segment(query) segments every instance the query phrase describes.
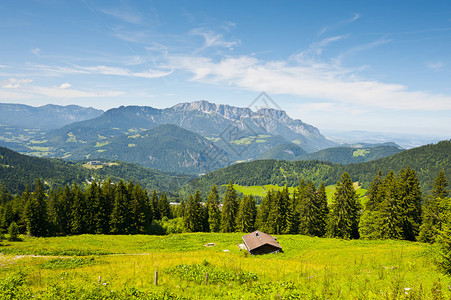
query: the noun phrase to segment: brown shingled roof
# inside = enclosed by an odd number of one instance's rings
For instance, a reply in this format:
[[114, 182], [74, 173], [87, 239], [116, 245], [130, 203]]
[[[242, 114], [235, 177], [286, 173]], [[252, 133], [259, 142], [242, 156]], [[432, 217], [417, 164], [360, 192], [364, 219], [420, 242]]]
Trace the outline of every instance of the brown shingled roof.
[[282, 249], [282, 248], [278, 243], [275, 238], [270, 235], [260, 231], [255, 231], [253, 232], [248, 234], [242, 237], [248, 251], [251, 251], [260, 247], [264, 245], [270, 245], [280, 249]]

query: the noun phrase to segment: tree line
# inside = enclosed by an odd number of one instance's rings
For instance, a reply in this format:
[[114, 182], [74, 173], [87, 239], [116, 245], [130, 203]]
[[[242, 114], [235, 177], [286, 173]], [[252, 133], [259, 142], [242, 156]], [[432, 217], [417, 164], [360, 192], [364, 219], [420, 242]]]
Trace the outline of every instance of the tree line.
[[13, 197], [7, 193], [3, 187], [0, 191], [0, 229], [4, 234], [13, 222], [18, 226], [20, 232], [35, 236], [82, 234], [135, 234], [152, 233], [151, 228], [152, 221], [175, 218], [181, 218], [184, 232], [250, 232], [258, 229], [271, 234], [300, 234], [321, 237], [325, 236], [349, 239], [365, 238], [370, 239], [393, 239], [418, 240], [426, 242], [435, 242], [451, 222], [451, 205], [448, 196], [448, 185], [444, 172], [440, 172], [432, 186], [430, 195], [423, 201], [419, 182], [414, 169], [408, 168], [396, 174], [392, 171], [384, 176], [381, 171], [374, 177], [363, 204], [359, 201], [350, 176], [347, 172], [343, 173], [339, 180], [331, 203], [328, 203], [324, 182], [317, 188], [313, 182], [302, 180], [291, 194], [286, 187], [279, 191], [269, 190], [258, 207], [253, 196], [239, 197], [231, 181], [227, 186], [224, 197], [220, 198], [215, 184], [205, 200], [198, 190], [178, 205], [170, 205], [165, 193], [159, 194], [155, 191], [150, 194], [138, 184], [120, 181], [116, 184], [109, 180], [99, 183], [93, 181], [84, 189], [76, 184], [62, 188], [52, 189], [46, 193], [43, 182], [38, 179], [33, 191], [28, 188], [20, 195]]
[[100, 184], [94, 181], [83, 190], [77, 183], [71, 187], [67, 184], [64, 188], [52, 189], [46, 195], [43, 182], [38, 179], [33, 192], [28, 188], [20, 195], [13, 197], [3, 189], [0, 193], [0, 228], [3, 233], [13, 224], [18, 227], [20, 232], [35, 236], [67, 235], [74, 234], [131, 234], [150, 233], [149, 227], [153, 220], [171, 216], [169, 203], [166, 194], [157, 195], [155, 190], [149, 198], [146, 190], [141, 188], [140, 184], [126, 183], [121, 180], [115, 185], [110, 179]]

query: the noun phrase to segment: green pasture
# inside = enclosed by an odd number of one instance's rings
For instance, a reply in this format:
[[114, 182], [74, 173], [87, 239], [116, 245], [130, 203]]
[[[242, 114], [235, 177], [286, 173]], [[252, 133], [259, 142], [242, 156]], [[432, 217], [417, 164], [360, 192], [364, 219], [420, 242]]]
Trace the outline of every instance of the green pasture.
[[[279, 191], [283, 189], [283, 186], [274, 185], [252, 186], [242, 186], [234, 183], [234, 188], [238, 191], [244, 195], [251, 195], [264, 197], [269, 190], [274, 190]], [[363, 203], [365, 194], [366, 194], [367, 190], [360, 187], [357, 181], [354, 185], [357, 195]], [[329, 203], [331, 201], [336, 189], [336, 185], [330, 185], [326, 187], [326, 192]], [[292, 194], [295, 187], [288, 187], [289, 193]]]
[[[285, 253], [251, 256], [237, 247], [241, 241], [242, 233], [223, 234], [219, 233], [189, 233], [164, 236], [133, 235], [86, 235], [63, 237], [40, 238], [24, 237], [22, 242], [2, 242], [0, 249], [0, 299], [181, 299], [449, 299], [451, 295], [449, 288], [451, 278], [443, 276], [434, 264], [437, 255], [435, 247], [426, 244], [402, 241], [343, 240], [292, 235], [278, 235], [277, 239]], [[158, 285], [154, 285], [155, 271], [158, 271]], [[210, 280], [205, 280], [207, 272]]]

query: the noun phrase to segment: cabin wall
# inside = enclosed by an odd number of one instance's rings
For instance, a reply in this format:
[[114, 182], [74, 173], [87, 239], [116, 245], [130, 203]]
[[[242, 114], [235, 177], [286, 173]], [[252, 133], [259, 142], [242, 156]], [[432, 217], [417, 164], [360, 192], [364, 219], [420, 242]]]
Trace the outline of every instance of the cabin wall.
[[279, 252], [283, 251], [279, 248], [275, 247], [271, 245], [264, 245], [253, 250], [249, 252], [253, 255], [256, 255], [267, 254], [275, 252]]

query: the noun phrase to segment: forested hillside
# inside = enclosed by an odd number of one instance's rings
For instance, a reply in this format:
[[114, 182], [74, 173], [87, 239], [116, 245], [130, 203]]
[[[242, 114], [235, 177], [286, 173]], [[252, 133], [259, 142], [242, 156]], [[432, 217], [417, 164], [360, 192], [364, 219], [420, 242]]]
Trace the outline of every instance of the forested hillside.
[[429, 190], [435, 176], [439, 171], [444, 170], [446, 178], [451, 178], [451, 166], [449, 157], [451, 152], [451, 141], [443, 141], [438, 143], [407, 150], [392, 156], [364, 163], [344, 165], [317, 161], [287, 161], [267, 160], [255, 161], [233, 165], [207, 174], [191, 182], [184, 190], [190, 191], [198, 189], [204, 193], [212, 184], [221, 185], [227, 184], [231, 180], [237, 184], [250, 186], [271, 184], [293, 186], [297, 185], [301, 178], [313, 181], [316, 185], [324, 181], [325, 185], [335, 184], [343, 172], [349, 173], [353, 181], [359, 181], [366, 189], [380, 169], [384, 175], [391, 170], [398, 172], [409, 166], [416, 171], [423, 191]]
[[96, 168], [88, 169], [83, 166], [83, 162], [76, 163], [55, 159], [39, 158], [20, 154], [4, 147], [0, 147], [0, 183], [5, 189], [11, 193], [20, 193], [24, 191], [26, 186], [33, 186], [37, 179], [42, 179], [46, 186], [55, 188], [74, 183], [83, 184], [94, 179], [101, 181], [110, 178], [116, 182], [121, 180], [137, 182], [145, 188], [149, 190], [154, 189], [172, 194], [177, 192], [180, 186], [184, 185], [191, 177], [190, 175], [176, 174], [171, 174], [151, 169], [145, 168], [139, 165], [129, 163], [119, 162], [104, 164]]
[[32, 186], [38, 178], [44, 179], [45, 183], [51, 186], [56, 185], [60, 185], [71, 184], [76, 182], [81, 183], [86, 179], [90, 178], [90, 172], [82, 167], [69, 162], [64, 162], [61, 160], [39, 158], [20, 154], [4, 147], [0, 147], [0, 184], [4, 186], [7, 190], [14, 193], [24, 191], [26, 185]]
[[345, 147], [338, 147], [330, 148], [322, 150], [312, 153], [306, 153], [296, 157], [296, 160], [314, 160], [329, 161], [333, 163], [347, 164], [356, 163], [366, 162], [378, 159], [396, 154], [403, 151], [403, 150], [396, 146], [378, 146], [374, 147], [361, 147], [357, 148]]

